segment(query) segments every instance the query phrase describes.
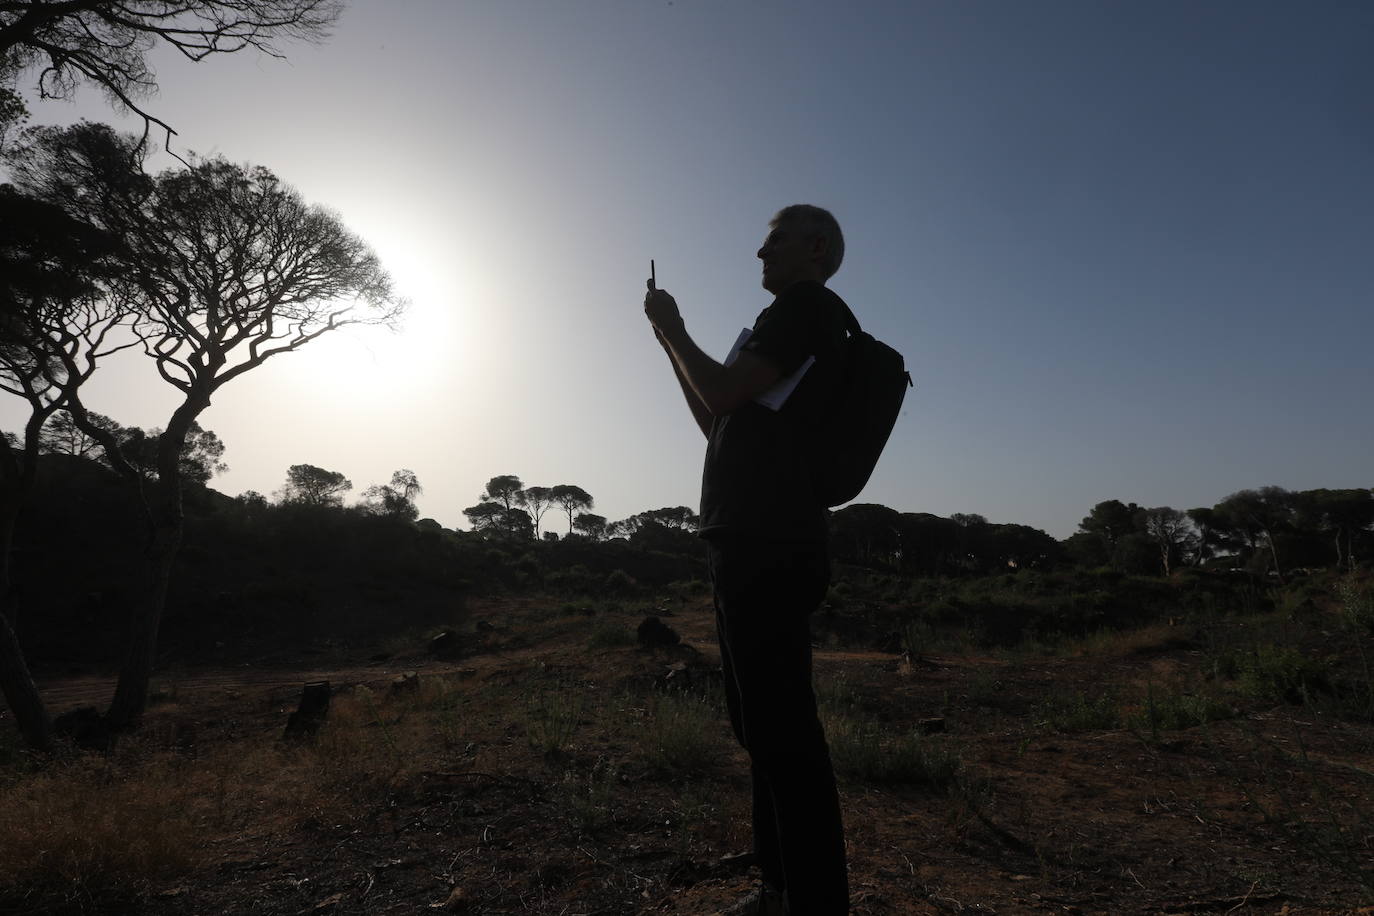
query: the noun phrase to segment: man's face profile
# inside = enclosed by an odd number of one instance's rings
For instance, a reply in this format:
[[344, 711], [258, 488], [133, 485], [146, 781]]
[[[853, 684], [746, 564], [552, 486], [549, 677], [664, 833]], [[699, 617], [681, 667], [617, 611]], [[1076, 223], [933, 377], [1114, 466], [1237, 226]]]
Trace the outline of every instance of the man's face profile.
[[761, 283], [764, 289], [776, 295], [800, 280], [815, 278], [816, 268], [816, 247], [821, 244], [820, 238], [794, 220], [781, 223], [772, 229], [757, 253], [757, 257], [763, 262]]

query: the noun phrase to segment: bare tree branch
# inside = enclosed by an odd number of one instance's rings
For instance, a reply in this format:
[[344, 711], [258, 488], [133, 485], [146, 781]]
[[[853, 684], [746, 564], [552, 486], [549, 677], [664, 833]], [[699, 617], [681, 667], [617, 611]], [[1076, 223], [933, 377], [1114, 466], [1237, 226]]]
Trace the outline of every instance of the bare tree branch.
[[169, 124], [147, 111], [136, 100], [156, 92], [157, 80], [145, 57], [157, 45], [169, 46], [194, 63], [216, 54], [232, 54], [249, 48], [282, 59], [281, 40], [319, 42], [328, 37], [343, 8], [342, 0], [81, 0], [17, 0], [0, 4], [0, 60], [11, 61], [13, 74], [38, 66], [37, 88], [42, 98], [70, 98], [82, 82], [99, 86], [115, 104], [143, 119], [143, 142], [155, 125], [165, 131], [167, 146], [175, 132]]

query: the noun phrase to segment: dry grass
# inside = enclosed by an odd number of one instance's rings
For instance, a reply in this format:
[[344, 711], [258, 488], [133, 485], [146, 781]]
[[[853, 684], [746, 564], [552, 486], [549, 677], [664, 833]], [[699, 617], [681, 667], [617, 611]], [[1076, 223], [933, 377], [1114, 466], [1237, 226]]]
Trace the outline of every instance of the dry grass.
[[719, 709], [702, 699], [691, 694], [670, 693], [649, 697], [644, 722], [634, 731], [642, 755], [656, 772], [679, 777], [698, 776], [708, 771], [719, 757], [729, 729]]
[[27, 774], [16, 767], [0, 778], [0, 888], [55, 888], [73, 899], [138, 894], [154, 883], [205, 864], [214, 839], [242, 831], [261, 835], [291, 828], [307, 819], [329, 818], [354, 806], [357, 792], [397, 783], [453, 759], [452, 748], [463, 736], [453, 714], [456, 693], [448, 682], [432, 678], [414, 696], [388, 697], [364, 688], [334, 698], [328, 722], [313, 743], [293, 747], [276, 741], [276, 731], [194, 756], [155, 745], [163, 731], [155, 721], [108, 756], [71, 753]]
[[20, 777], [12, 775], [0, 786], [0, 887], [54, 887], [73, 897], [136, 894], [152, 882], [195, 868], [206, 861], [213, 838], [248, 826], [259, 832], [297, 821], [303, 814], [318, 811], [325, 800], [311, 776], [315, 763], [302, 754], [254, 742], [196, 758], [130, 741], [113, 756], [77, 755], [51, 762], [41, 771]]
[[76, 893], [92, 893], [174, 873], [195, 866], [203, 856], [201, 825], [213, 811], [213, 783], [207, 784], [206, 771], [170, 755], [161, 755], [132, 769], [100, 759], [81, 759], [23, 779], [9, 781], [0, 791], [0, 884], [13, 885], [69, 886]]
[[[184, 690], [110, 757], [68, 755], [36, 771], [0, 753], [0, 912], [91, 912], [143, 906], [159, 916], [186, 913], [418, 912], [462, 885], [475, 912], [653, 912], [689, 916], [711, 912], [747, 878], [711, 864], [747, 846], [747, 762], [733, 741], [718, 698], [656, 690], [673, 655], [612, 646], [587, 651], [599, 620], [536, 609], [508, 623], [516, 636], [544, 634], [550, 644], [518, 642], [508, 649], [391, 689], [388, 674], [335, 693], [327, 723], [310, 744], [282, 745], [278, 735], [299, 688], [264, 690], [208, 708]], [[1091, 910], [1126, 912], [1147, 886], [1154, 911], [1233, 907], [1253, 883], [1216, 866], [1232, 859], [1273, 873], [1261, 887], [1328, 900], [1374, 895], [1367, 868], [1352, 865], [1372, 841], [1367, 801], [1374, 739], [1369, 721], [1319, 716], [1317, 708], [1259, 702], [1241, 677], [1219, 677], [1203, 652], [1169, 648], [1177, 627], [1093, 641], [1092, 650], [1022, 658], [947, 656], [923, 665], [861, 651], [818, 654], [818, 695], [846, 805], [860, 915], [910, 911], [939, 896], [1020, 912], [1029, 890]], [[199, 746], [177, 749], [172, 718], [202, 722]], [[711, 620], [703, 608], [675, 620], [703, 647]], [[947, 722], [948, 734], [920, 734], [919, 724], [934, 715]], [[1322, 884], [1301, 876], [1294, 864], [1322, 869]], [[204, 722], [234, 721], [216, 734]]]

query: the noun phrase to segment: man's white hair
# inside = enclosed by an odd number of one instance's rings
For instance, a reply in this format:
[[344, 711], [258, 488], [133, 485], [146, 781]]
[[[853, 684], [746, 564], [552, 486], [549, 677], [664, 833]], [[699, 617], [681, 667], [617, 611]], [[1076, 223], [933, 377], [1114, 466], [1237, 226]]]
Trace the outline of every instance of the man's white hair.
[[806, 204], [794, 204], [786, 207], [779, 211], [770, 222], [770, 228], [775, 229], [783, 223], [796, 226], [808, 233], [826, 240], [826, 259], [822, 266], [828, 279], [837, 272], [843, 260], [844, 252], [844, 242], [842, 232], [836, 219], [829, 211], [817, 206]]

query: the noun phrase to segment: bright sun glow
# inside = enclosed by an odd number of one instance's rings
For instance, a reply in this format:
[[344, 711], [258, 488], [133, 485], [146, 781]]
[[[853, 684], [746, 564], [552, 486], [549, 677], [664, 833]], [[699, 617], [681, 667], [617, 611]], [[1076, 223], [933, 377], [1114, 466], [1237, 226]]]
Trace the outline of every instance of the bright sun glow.
[[483, 342], [491, 339], [484, 303], [491, 300], [483, 277], [469, 260], [455, 254], [464, 247], [420, 220], [403, 223], [394, 214], [370, 204], [343, 210], [347, 224], [371, 244], [393, 281], [394, 292], [409, 302], [394, 331], [374, 326], [349, 326], [322, 336], [288, 357], [291, 374], [313, 386], [327, 385], [356, 405], [393, 403], [407, 392], [424, 391], [460, 401], [475, 389], [492, 354]]

